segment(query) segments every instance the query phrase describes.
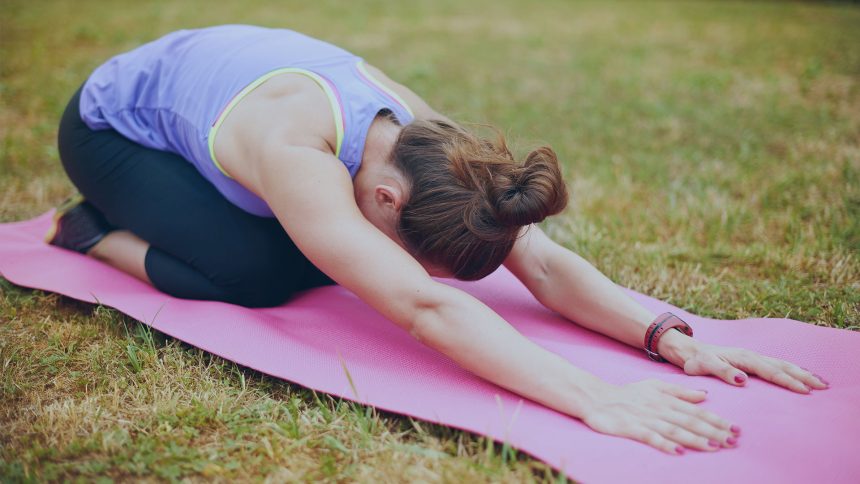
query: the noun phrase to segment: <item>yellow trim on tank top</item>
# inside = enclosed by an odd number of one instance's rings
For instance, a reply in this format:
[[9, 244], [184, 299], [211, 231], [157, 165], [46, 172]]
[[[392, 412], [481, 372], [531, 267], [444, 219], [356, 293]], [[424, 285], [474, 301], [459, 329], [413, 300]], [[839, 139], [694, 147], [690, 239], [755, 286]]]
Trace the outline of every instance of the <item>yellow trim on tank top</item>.
[[357, 62], [357, 66], [364, 76], [384, 92], [390, 96], [396, 101], [414, 118], [415, 116], [410, 108], [403, 98], [380, 81], [368, 71], [363, 60]]
[[217, 132], [228, 115], [237, 104], [248, 94], [273, 76], [285, 73], [295, 73], [305, 75], [314, 80], [324, 91], [328, 97], [335, 123], [337, 136], [335, 156], [339, 158], [344, 135], [343, 112], [336, 96], [327, 81], [317, 74], [309, 70], [300, 68], [280, 68], [263, 75], [241, 90], [226, 106], [217, 120], [210, 129], [208, 139], [208, 146], [211, 159], [220, 172], [229, 178], [233, 178], [223, 168], [215, 156], [214, 143]]

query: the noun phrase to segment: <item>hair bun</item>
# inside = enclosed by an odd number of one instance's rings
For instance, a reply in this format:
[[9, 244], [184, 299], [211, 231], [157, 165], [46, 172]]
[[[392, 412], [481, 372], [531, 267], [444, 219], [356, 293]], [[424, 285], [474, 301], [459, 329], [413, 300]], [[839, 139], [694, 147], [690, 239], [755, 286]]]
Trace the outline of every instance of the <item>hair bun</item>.
[[547, 217], [561, 212], [566, 207], [568, 196], [555, 153], [550, 147], [541, 147], [531, 152], [522, 165], [513, 167], [508, 173], [498, 173], [493, 179], [491, 196], [495, 199], [495, 211], [499, 223], [509, 226], [523, 226], [542, 221]]

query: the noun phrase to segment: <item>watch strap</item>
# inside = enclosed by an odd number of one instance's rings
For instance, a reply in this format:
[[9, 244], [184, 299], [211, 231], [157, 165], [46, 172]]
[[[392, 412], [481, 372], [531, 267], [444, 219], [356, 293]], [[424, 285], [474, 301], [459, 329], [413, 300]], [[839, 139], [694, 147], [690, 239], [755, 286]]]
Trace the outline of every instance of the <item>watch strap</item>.
[[671, 329], [676, 329], [691, 337], [693, 336], [693, 330], [686, 322], [676, 315], [670, 312], [666, 312], [656, 317], [647, 330], [644, 339], [644, 349], [651, 360], [661, 362], [667, 362], [657, 351], [658, 344], [660, 339], [665, 333]]

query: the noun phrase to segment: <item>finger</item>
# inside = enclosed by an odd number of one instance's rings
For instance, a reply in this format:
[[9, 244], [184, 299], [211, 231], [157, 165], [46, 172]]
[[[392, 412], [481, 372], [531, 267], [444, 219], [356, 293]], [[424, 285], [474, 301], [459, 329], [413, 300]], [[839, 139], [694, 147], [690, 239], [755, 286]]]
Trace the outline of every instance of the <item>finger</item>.
[[824, 389], [829, 388], [829, 382], [819, 375], [811, 372], [807, 369], [799, 367], [789, 362], [785, 362], [785, 371], [809, 386], [815, 389]]
[[783, 371], [779, 371], [774, 374], [763, 378], [767, 380], [798, 393], [807, 394], [811, 392], [811, 388], [798, 379]]
[[687, 448], [711, 452], [718, 450], [722, 447], [717, 439], [709, 438], [694, 433], [684, 427], [665, 420], [655, 419], [645, 423], [646, 426], [657, 432], [665, 438], [682, 445]]
[[666, 421], [685, 429], [694, 434], [700, 438], [699, 444], [702, 445], [708, 444], [711, 448], [717, 449], [723, 447], [730, 447], [737, 443], [738, 436], [730, 431], [730, 428], [721, 427], [713, 424], [703, 418], [679, 411], [675, 411], [669, 413], [664, 417]]
[[743, 386], [748, 378], [747, 374], [743, 371], [712, 355], [706, 355], [701, 357], [688, 360], [685, 364], [684, 371], [689, 375], [713, 375], [732, 385], [739, 386]]
[[698, 403], [704, 401], [707, 396], [707, 390], [694, 390], [678, 385], [660, 381], [660, 384], [656, 385], [657, 389], [664, 393], [692, 403]]
[[[798, 393], [806, 394], [810, 393], [812, 386], [805, 384], [804, 380], [787, 371], [792, 367], [797, 368], [798, 373], [803, 373], [803, 370], [790, 363], [774, 358], [764, 356], [754, 352], [745, 350], [732, 356], [730, 361], [738, 367], [755, 374], [767, 381], [771, 382]], [[808, 377], [812, 378], [811, 373]]]
[[740, 430], [739, 426], [733, 424], [727, 420], [712, 412], [687, 402], [680, 400], [676, 400], [670, 404], [670, 408], [691, 416], [701, 421], [706, 422], [715, 428], [720, 431], [727, 431], [735, 434], [739, 434]]
[[643, 425], [638, 425], [630, 430], [626, 436], [651, 446], [666, 453], [674, 455], [684, 455], [684, 447], [675, 442], [664, 437], [658, 432]]

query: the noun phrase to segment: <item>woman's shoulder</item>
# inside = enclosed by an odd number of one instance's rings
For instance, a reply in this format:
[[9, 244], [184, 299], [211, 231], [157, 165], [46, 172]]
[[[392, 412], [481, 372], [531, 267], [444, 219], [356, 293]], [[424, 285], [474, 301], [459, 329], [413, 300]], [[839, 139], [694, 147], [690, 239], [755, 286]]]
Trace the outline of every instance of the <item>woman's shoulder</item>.
[[380, 69], [370, 64], [364, 62], [365, 67], [376, 79], [388, 89], [392, 91], [400, 97], [416, 119], [434, 119], [452, 122], [450, 119], [431, 108], [427, 102], [406, 86], [393, 80]]
[[216, 158], [227, 173], [236, 178], [241, 178], [240, 172], [253, 169], [254, 164], [262, 157], [261, 149], [273, 143], [289, 146], [311, 148], [326, 153], [335, 154], [338, 139], [336, 127], [331, 121], [332, 115], [329, 99], [314, 80], [297, 73], [283, 73], [270, 78], [247, 95], [231, 109], [222, 122], [213, 141]]

